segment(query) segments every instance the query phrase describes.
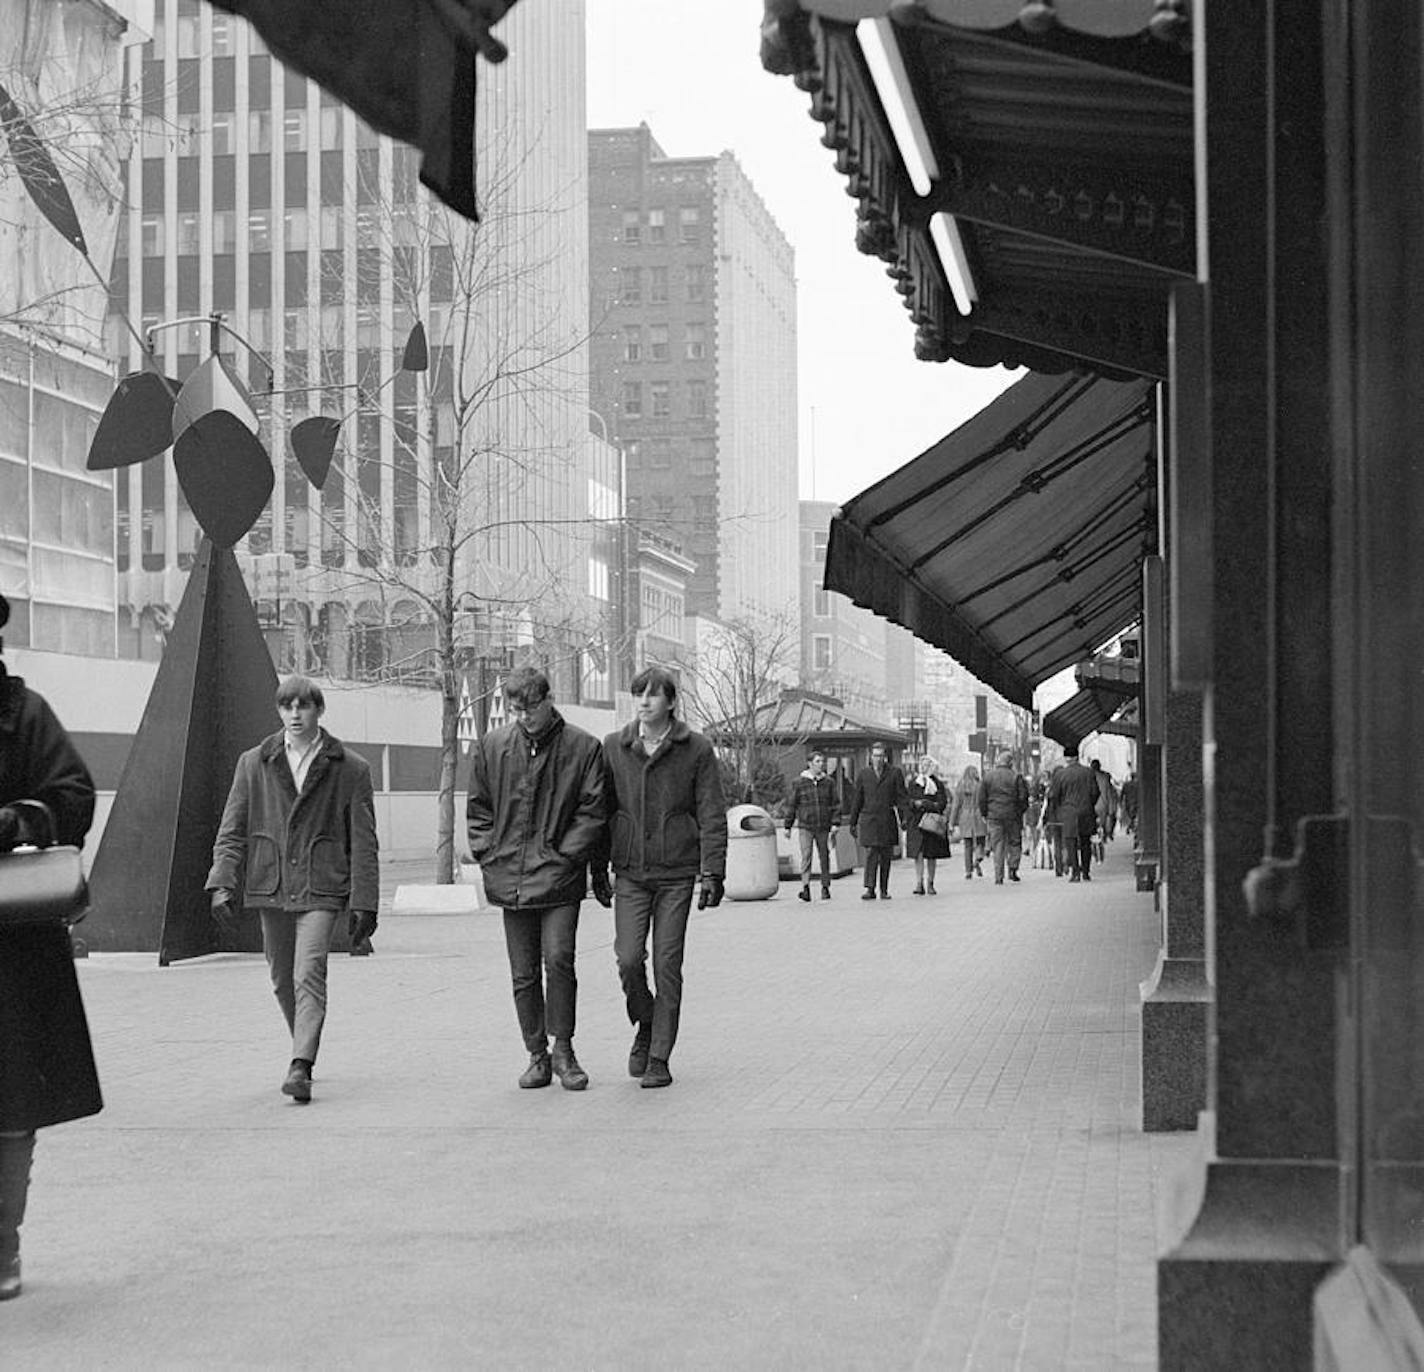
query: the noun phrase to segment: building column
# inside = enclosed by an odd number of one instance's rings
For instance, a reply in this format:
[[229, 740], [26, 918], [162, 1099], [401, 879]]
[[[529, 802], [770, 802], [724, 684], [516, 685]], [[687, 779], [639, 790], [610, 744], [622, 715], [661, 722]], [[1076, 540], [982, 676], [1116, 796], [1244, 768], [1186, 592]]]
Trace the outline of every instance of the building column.
[[1168, 695], [1166, 711], [1167, 743], [1162, 751], [1166, 810], [1164, 879], [1158, 887], [1164, 941], [1152, 974], [1142, 985], [1142, 1128], [1147, 1132], [1196, 1129], [1200, 1113], [1206, 1108], [1207, 1032], [1211, 992], [1205, 958], [1205, 879], [1202, 766], [1202, 715], [1200, 695], [1176, 690]]

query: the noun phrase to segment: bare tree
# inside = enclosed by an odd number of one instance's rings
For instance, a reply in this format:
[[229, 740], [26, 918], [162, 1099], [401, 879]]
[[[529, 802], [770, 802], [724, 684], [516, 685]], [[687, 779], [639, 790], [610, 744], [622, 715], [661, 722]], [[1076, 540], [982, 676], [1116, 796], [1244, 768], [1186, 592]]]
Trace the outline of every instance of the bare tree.
[[748, 616], [713, 624], [698, 647], [693, 673], [686, 687], [693, 711], [701, 721], [727, 764], [735, 798], [772, 804], [780, 798], [780, 757], [805, 741], [800, 737], [790, 740], [776, 727], [777, 705], [786, 686], [795, 680], [799, 659], [799, 634], [790, 616]]
[[[323, 494], [321, 522], [328, 561], [341, 565], [319, 573], [328, 587], [364, 588], [386, 606], [415, 607], [404, 623], [385, 623], [388, 652], [375, 674], [386, 680], [436, 685], [441, 709], [435, 880], [453, 881], [462, 703], [482, 726], [484, 697], [495, 688], [488, 665], [520, 658], [542, 662], [565, 680], [577, 669], [581, 651], [604, 631], [586, 596], [588, 544], [609, 527], [589, 514], [585, 320], [571, 327], [566, 302], [555, 296], [540, 242], [556, 209], [522, 207], [514, 193], [523, 162], [483, 160], [484, 218], [479, 228], [432, 204], [391, 204], [389, 188], [359, 187], [357, 289], [375, 296], [368, 274], [389, 262], [398, 331], [419, 319], [429, 335], [429, 369], [382, 378], [375, 369], [358, 378], [359, 401], [346, 463], [337, 462]], [[383, 457], [372, 421], [385, 414], [394, 439]], [[478, 678], [474, 698], [461, 687], [472, 664]]]

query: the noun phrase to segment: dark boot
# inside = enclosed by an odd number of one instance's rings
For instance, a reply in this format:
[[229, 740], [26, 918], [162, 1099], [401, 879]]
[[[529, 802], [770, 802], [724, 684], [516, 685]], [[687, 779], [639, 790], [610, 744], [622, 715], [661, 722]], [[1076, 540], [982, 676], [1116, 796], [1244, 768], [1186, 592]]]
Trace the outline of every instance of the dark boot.
[[538, 1051], [531, 1053], [529, 1065], [519, 1079], [518, 1084], [521, 1089], [536, 1089], [549, 1086], [552, 1080], [552, 1064], [548, 1051]]
[[641, 1078], [648, 1066], [652, 1026], [640, 1024], [637, 1029], [628, 1060], [628, 1072], [631, 1077]]
[[570, 1041], [556, 1041], [552, 1051], [551, 1066], [553, 1074], [557, 1076], [564, 1089], [572, 1091], [582, 1091], [588, 1086], [589, 1078], [577, 1059]]
[[641, 1087], [646, 1088], [659, 1088], [671, 1085], [673, 1080], [666, 1060], [650, 1057], [647, 1069], [641, 1078]]
[[35, 1135], [31, 1132], [19, 1135], [0, 1135], [0, 1300], [11, 1299], [21, 1294], [21, 1274], [19, 1250], [19, 1230], [25, 1214]]

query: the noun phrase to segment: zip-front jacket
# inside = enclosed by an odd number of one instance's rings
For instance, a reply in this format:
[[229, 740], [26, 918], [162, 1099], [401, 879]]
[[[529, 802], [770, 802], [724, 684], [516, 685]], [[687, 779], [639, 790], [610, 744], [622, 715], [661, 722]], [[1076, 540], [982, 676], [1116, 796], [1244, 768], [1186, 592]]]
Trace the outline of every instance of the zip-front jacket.
[[207, 890], [241, 888], [246, 908], [285, 910], [296, 913], [314, 909], [377, 911], [379, 904], [378, 846], [369, 764], [326, 731], [298, 795], [284, 751], [285, 734], [279, 731], [239, 757], [214, 849], [213, 862], [206, 884]]
[[800, 774], [795, 782], [785, 816], [784, 826], [788, 834], [795, 824], [814, 834], [826, 833], [839, 822], [835, 780], [826, 773], [815, 775], [808, 769]]
[[727, 837], [726, 811], [718, 763], [709, 740], [675, 718], [667, 737], [650, 758], [643, 749], [636, 720], [605, 739], [603, 751], [610, 825], [607, 852], [615, 873], [651, 885], [691, 880], [700, 875], [725, 876]]
[[480, 865], [486, 896], [503, 909], [535, 909], [577, 903], [585, 897], [587, 860], [601, 836], [604, 822], [603, 774], [600, 745], [592, 735], [569, 723], [555, 710], [548, 729], [532, 738], [515, 722], [487, 734], [472, 750], [467, 807], [468, 840], [472, 856]]

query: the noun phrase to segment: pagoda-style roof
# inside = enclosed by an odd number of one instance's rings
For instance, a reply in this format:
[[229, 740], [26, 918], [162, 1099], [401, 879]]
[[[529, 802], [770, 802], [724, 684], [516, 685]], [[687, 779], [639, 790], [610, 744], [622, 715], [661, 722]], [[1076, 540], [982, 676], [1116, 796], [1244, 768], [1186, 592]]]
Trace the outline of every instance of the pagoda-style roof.
[[[779, 746], [814, 745], [836, 752], [846, 752], [880, 742], [891, 748], [904, 749], [912, 741], [909, 734], [885, 724], [860, 718], [851, 713], [838, 698], [802, 689], [786, 689], [777, 700], [765, 703], [755, 711], [755, 735]], [[714, 743], [724, 745], [740, 742], [743, 736], [743, 722], [727, 720], [710, 726], [705, 731]]]

